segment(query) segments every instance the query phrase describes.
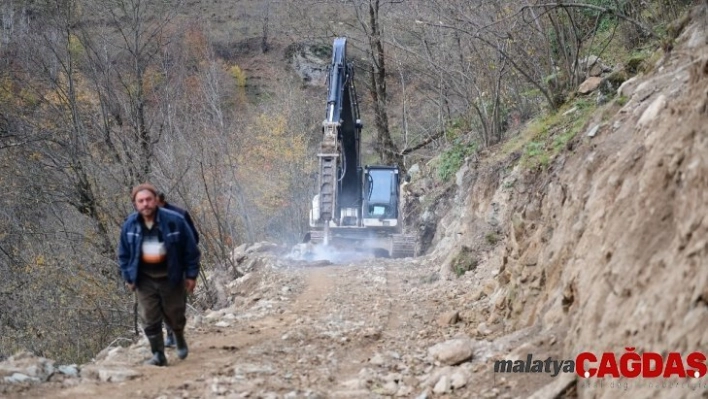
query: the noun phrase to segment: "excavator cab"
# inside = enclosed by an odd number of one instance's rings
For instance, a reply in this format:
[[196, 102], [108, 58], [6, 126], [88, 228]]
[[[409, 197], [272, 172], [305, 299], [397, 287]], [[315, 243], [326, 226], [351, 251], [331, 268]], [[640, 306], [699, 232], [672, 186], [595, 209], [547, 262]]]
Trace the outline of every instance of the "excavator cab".
[[363, 202], [363, 213], [364, 225], [373, 225], [365, 219], [372, 219], [378, 221], [384, 226], [396, 226], [398, 215], [399, 187], [399, 175], [398, 168], [394, 166], [367, 166], [365, 170], [365, 186]]

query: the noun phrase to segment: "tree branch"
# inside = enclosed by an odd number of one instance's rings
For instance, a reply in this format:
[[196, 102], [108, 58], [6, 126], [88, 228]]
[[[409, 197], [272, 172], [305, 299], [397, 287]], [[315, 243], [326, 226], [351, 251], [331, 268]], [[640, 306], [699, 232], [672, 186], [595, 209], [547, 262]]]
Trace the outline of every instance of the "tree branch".
[[603, 13], [605, 13], [616, 16], [640, 28], [654, 38], [658, 38], [658, 36], [649, 28], [640, 22], [622, 13], [615, 9], [598, 6], [590, 4], [578, 3], [544, 3], [546, 4], [526, 5], [519, 10], [521, 11], [532, 8], [574, 8], [582, 8], [594, 10]]
[[443, 136], [445, 132], [443, 131], [439, 131], [429, 137], [416, 145], [412, 147], [407, 148], [401, 151], [400, 155], [406, 155], [423, 147], [427, 145], [433, 141]]

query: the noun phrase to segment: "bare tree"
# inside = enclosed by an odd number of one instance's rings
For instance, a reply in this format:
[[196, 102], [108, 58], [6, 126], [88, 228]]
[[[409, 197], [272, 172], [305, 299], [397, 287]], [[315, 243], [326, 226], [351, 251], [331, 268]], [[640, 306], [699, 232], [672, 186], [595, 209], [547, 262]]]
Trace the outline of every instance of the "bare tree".
[[[368, 0], [360, 2], [353, 2], [357, 19], [368, 41], [368, 46], [366, 51], [369, 64], [367, 68], [370, 82], [369, 93], [372, 99], [374, 111], [374, 123], [376, 130], [376, 144], [375, 148], [384, 164], [396, 164], [405, 173], [406, 168], [403, 161], [403, 157], [392, 139], [389, 125], [388, 110], [389, 106], [387, 84], [386, 54], [384, 48], [383, 30], [381, 24], [380, 14], [383, 3], [379, 0]], [[390, 4], [400, 4], [401, 0], [392, 2], [383, 2]]]
[[165, 123], [157, 109], [150, 106], [154, 74], [160, 67], [162, 51], [168, 40], [169, 28], [180, 3], [160, 3], [143, 0], [97, 0], [91, 7], [87, 5], [87, 11], [93, 19], [104, 19], [111, 22], [106, 25], [112, 28], [88, 29], [82, 30], [82, 42], [88, 50], [97, 78], [102, 78], [94, 83], [103, 90], [102, 102], [114, 123], [114, 127], [129, 135], [130, 141], [122, 141], [123, 155], [130, 168], [128, 186], [148, 180], [152, 171], [155, 154], [155, 146], [161, 138]]
[[269, 48], [269, 27], [270, 19], [271, 1], [267, 0], [263, 5], [263, 15], [262, 30], [261, 47], [261, 51], [264, 53], [268, 52]]
[[[7, 346], [25, 345], [42, 354], [77, 360], [101, 347], [120, 329], [125, 309], [120, 298], [104, 290], [114, 287], [116, 277], [113, 247], [111, 217], [101, 205], [100, 165], [104, 159], [96, 147], [97, 139], [92, 123], [91, 97], [80, 71], [83, 61], [83, 49], [79, 42], [77, 28], [82, 15], [77, 3], [69, 1], [60, 3], [39, 3], [41, 13], [26, 22], [30, 28], [13, 36], [10, 45], [20, 56], [15, 58], [6, 79], [16, 89], [7, 91], [18, 108], [8, 108], [7, 137], [29, 137], [31, 140], [13, 141], [3, 154], [11, 163], [14, 172], [13, 183], [17, 188], [7, 208], [9, 220], [21, 228], [13, 230], [16, 238], [2, 243], [7, 264], [7, 283], [9, 287], [30, 284], [23, 290], [14, 292], [3, 308], [8, 309], [8, 336], [14, 337]], [[58, 309], [45, 305], [57, 300], [64, 305]], [[36, 209], [29, 213], [22, 210], [30, 202]], [[68, 341], [63, 334], [72, 328], [75, 332]]]

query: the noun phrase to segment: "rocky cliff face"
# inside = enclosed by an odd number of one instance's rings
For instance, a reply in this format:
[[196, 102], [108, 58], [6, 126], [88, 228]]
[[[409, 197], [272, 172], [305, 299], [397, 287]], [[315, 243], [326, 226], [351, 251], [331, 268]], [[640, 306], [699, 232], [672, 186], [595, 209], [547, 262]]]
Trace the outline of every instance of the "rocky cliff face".
[[[468, 310], [462, 313], [466, 323], [495, 331], [498, 336], [528, 328], [540, 336], [551, 333], [565, 337], [558, 355], [569, 359], [584, 351], [624, 353], [626, 347], [636, 347], [638, 352], [689, 352], [708, 349], [708, 143], [708, 37], [705, 9], [695, 11], [692, 22], [678, 37], [674, 51], [663, 58], [649, 74], [632, 79], [620, 88], [621, 101], [605, 105], [544, 172], [527, 171], [516, 164], [517, 153], [500, 160], [499, 154], [468, 162], [457, 176], [456, 192], [448, 212], [440, 215], [431, 253], [441, 263], [441, 274], [453, 280], [456, 269], [471, 270], [464, 275], [475, 288], [461, 302]], [[616, 392], [577, 385], [581, 397], [614, 397]], [[666, 396], [666, 391], [646, 387], [631, 393], [644, 397]], [[424, 195], [427, 191], [420, 185], [411, 190]]]

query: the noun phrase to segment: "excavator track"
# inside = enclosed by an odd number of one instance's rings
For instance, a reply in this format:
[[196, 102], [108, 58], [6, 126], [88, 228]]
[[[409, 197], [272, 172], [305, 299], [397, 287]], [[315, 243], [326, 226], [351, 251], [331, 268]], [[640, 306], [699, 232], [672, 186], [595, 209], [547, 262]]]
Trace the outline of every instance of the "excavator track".
[[416, 256], [416, 247], [417, 239], [415, 235], [411, 234], [395, 234], [391, 236], [391, 243], [390, 258], [399, 258], [412, 257]]
[[[354, 249], [374, 251], [374, 253], [380, 253], [378, 256], [394, 258], [398, 258], [415, 257], [417, 253], [417, 237], [413, 234], [393, 234], [386, 239], [389, 243], [388, 251], [384, 248], [366, 247], [348, 246], [349, 249]], [[309, 241], [314, 245], [320, 245], [325, 243], [326, 233], [323, 231], [310, 231]], [[351, 240], [352, 245], [357, 240]]]
[[310, 242], [315, 245], [324, 243], [325, 236], [325, 232], [323, 231], [310, 231]]

